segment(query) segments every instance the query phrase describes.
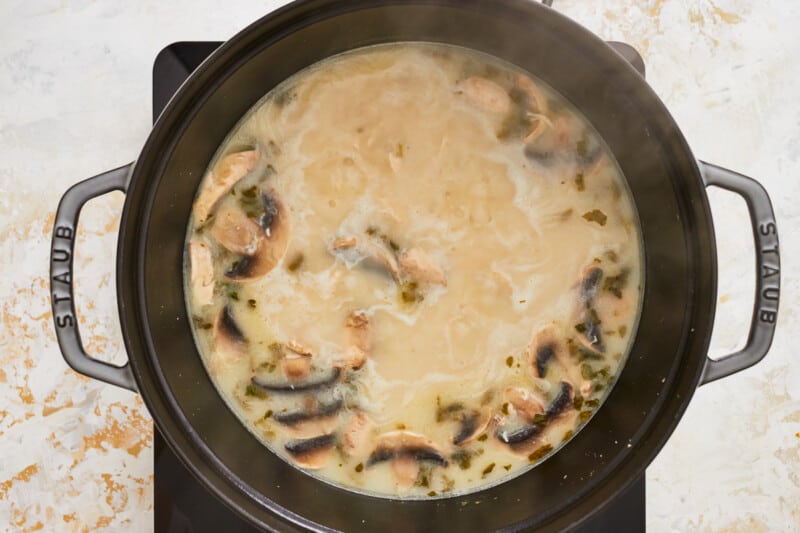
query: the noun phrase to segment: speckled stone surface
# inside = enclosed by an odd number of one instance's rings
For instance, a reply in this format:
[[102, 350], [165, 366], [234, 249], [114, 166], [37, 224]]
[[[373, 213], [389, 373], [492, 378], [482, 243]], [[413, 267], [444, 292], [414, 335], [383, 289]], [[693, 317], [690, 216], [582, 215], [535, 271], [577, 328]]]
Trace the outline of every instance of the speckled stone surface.
[[[153, 426], [139, 396], [80, 377], [65, 365], [56, 346], [49, 307], [47, 261], [54, 210], [63, 191], [73, 183], [134, 159], [150, 129], [151, 65], [159, 49], [177, 40], [222, 40], [283, 2], [242, 0], [104, 1], [6, 0], [0, 3], [0, 373], [0, 524], [7, 531], [148, 531], [153, 529]], [[783, 287], [778, 333], [769, 356], [757, 367], [699, 389], [671, 440], [648, 470], [647, 517], [649, 531], [800, 531], [800, 358], [792, 338], [800, 330], [798, 273], [800, 160], [800, 2], [793, 0], [555, 0], [554, 7], [607, 39], [625, 40], [641, 51], [648, 68], [648, 80], [672, 112], [697, 156], [759, 178], [772, 195], [782, 239]], [[116, 362], [124, 361], [116, 311], [113, 269], [115, 242], [122, 197], [119, 193], [92, 202], [83, 213], [78, 242], [76, 289], [82, 329], [88, 350]], [[743, 202], [731, 194], [711, 191], [720, 257], [719, 302], [712, 354], [725, 354], [743, 343], [749, 321], [754, 272], [751, 239]]]

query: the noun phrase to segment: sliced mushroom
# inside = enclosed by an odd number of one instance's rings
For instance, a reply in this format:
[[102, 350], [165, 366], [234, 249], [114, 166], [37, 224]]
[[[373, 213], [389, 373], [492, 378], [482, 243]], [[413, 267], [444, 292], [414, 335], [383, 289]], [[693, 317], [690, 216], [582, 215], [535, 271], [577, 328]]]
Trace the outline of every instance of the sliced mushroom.
[[190, 265], [190, 281], [192, 289], [192, 296], [196, 305], [201, 307], [212, 303], [214, 287], [214, 274], [212, 254], [208, 246], [203, 242], [193, 238], [188, 245]]
[[243, 255], [225, 274], [228, 278], [240, 281], [249, 281], [260, 278], [269, 272], [278, 264], [285, 254], [289, 239], [289, 229], [288, 216], [285, 209], [274, 193], [266, 194], [260, 195], [262, 207], [256, 215], [258, 224], [250, 218], [255, 227], [261, 227], [264, 238], [259, 240], [259, 244], [252, 254]]
[[545, 414], [549, 419], [553, 419], [561, 415], [573, 407], [573, 388], [571, 384], [565, 381], [560, 382], [558, 392], [547, 408]]
[[531, 422], [523, 425], [502, 424], [495, 433], [497, 439], [511, 447], [512, 451], [526, 448], [528, 444], [538, 437], [546, 428], [549, 423], [571, 409], [573, 404], [573, 387], [569, 382], [562, 381], [555, 396], [550, 402], [543, 413], [537, 413], [532, 417]]
[[287, 428], [292, 436], [296, 438], [307, 438], [316, 435], [332, 433], [338, 425], [338, 417], [343, 405], [342, 400], [336, 400], [327, 404], [322, 404], [306, 409], [275, 413], [272, 417], [276, 422]]
[[399, 270], [397, 259], [392, 251], [388, 250], [384, 244], [367, 235], [361, 237], [349, 236], [338, 237], [331, 243], [331, 251], [334, 255], [342, 258], [346, 263], [359, 265], [365, 268], [388, 274], [395, 282], [399, 281]]
[[549, 111], [548, 106], [547, 98], [535, 82], [528, 76], [521, 74], [517, 77], [517, 87], [526, 95], [531, 112], [547, 115]]
[[468, 444], [481, 435], [487, 428], [491, 421], [491, 415], [488, 410], [481, 410], [465, 411], [459, 422], [459, 428], [458, 432], [453, 439], [453, 444], [457, 446], [462, 446]]
[[295, 440], [287, 442], [284, 447], [294, 462], [302, 468], [311, 469], [318, 469], [324, 467], [332, 455], [336, 438], [334, 434], [326, 434], [311, 438], [299, 440]]
[[410, 431], [401, 430], [384, 433], [379, 439], [376, 447], [367, 461], [367, 467], [375, 464], [400, 457], [409, 457], [420, 463], [429, 463], [440, 466], [447, 466], [448, 462], [443, 453], [425, 436]]
[[541, 396], [530, 389], [519, 387], [509, 387], [504, 390], [503, 397], [514, 409], [521, 416], [528, 421], [534, 420], [535, 416], [544, 413], [546, 401]]
[[400, 256], [398, 262], [400, 271], [402, 275], [414, 281], [424, 283], [428, 283], [446, 286], [447, 283], [444, 271], [438, 263], [423, 250], [419, 248], [412, 248], [403, 252]]
[[345, 321], [345, 342], [346, 346], [342, 366], [349, 369], [357, 370], [363, 366], [371, 350], [371, 343], [370, 324], [369, 317], [362, 311], [354, 311], [348, 315]]
[[581, 390], [585, 396], [591, 388], [592, 382], [582, 378], [579, 365], [570, 357], [568, 348], [562, 331], [554, 325], [548, 325], [537, 333], [527, 350], [531, 372], [534, 378], [546, 378], [554, 366], [561, 370], [561, 375], [565, 377]]
[[477, 76], [472, 76], [461, 82], [461, 89], [469, 101], [476, 105], [493, 113], [502, 114], [508, 113], [511, 107], [511, 100], [506, 90], [501, 86], [495, 82], [483, 77]]
[[209, 178], [203, 182], [203, 186], [200, 190], [193, 207], [194, 221], [195, 225], [199, 226], [205, 223], [218, 201], [238, 182], [254, 169], [259, 159], [259, 154], [254, 150], [250, 150], [227, 155], [212, 169]]
[[255, 254], [267, 236], [259, 225], [239, 209], [230, 206], [220, 208], [215, 216], [211, 230], [212, 237], [227, 250], [235, 254], [251, 256]]
[[243, 332], [235, 321], [230, 306], [225, 306], [220, 312], [214, 324], [214, 347], [217, 354], [221, 355], [223, 359], [229, 361], [237, 359], [246, 351], [247, 340]]
[[374, 424], [364, 412], [360, 411], [352, 414], [345, 424], [342, 431], [342, 443], [345, 453], [351, 456], [360, 455], [365, 452], [369, 437], [375, 427]]
[[605, 353], [605, 346], [601, 329], [601, 321], [595, 307], [595, 302], [604, 273], [600, 267], [589, 267], [585, 271], [580, 284], [580, 302], [577, 321], [575, 328], [579, 332], [578, 339], [587, 349], [600, 353]]
[[268, 375], [260, 374], [255, 376], [251, 379], [251, 383], [259, 389], [271, 392], [290, 394], [295, 393], [304, 393], [326, 389], [334, 386], [339, 380], [341, 374], [341, 370], [337, 368], [333, 368], [325, 373], [321, 372], [312, 379], [298, 382], [290, 382], [270, 380]]

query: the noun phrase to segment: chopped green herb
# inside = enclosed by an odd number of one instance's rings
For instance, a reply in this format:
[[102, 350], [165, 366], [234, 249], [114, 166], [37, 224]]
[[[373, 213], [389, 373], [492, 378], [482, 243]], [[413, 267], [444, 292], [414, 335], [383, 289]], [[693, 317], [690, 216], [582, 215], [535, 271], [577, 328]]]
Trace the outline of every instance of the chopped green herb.
[[599, 392], [605, 389], [605, 384], [601, 383], [595, 383], [593, 389], [594, 392]]
[[620, 326], [618, 330], [620, 337], [624, 337], [626, 335], [627, 331], [627, 326], [623, 325], [621, 326]]
[[583, 323], [579, 323], [574, 326], [574, 329], [578, 332], [583, 334], [584, 333], [587, 331], [587, 328], [585, 324]]
[[485, 434], [480, 435], [477, 439], [478, 441], [482, 442], [487, 440], [488, 436], [488, 435], [484, 433]]
[[581, 374], [584, 379], [591, 380], [596, 377], [596, 373], [593, 369], [589, 364], [585, 363], [581, 365]]
[[256, 198], [257, 194], [257, 188], [256, 186], [252, 186], [242, 191], [242, 197], [250, 199], [255, 198]]
[[576, 351], [579, 361], [587, 361], [592, 360], [596, 361], [603, 360], [604, 356], [600, 353], [589, 350], [582, 347], [577, 347]]
[[458, 465], [460, 469], [465, 470], [469, 469], [471, 466], [471, 455], [468, 451], [464, 450], [459, 450], [451, 455], [451, 459]]
[[397, 148], [395, 152], [395, 155], [400, 158], [402, 158], [404, 155], [404, 148], [402, 143], [398, 143]]
[[585, 186], [584, 177], [583, 173], [577, 173], [575, 177], [575, 183], [577, 190], [581, 192], [585, 190]]
[[287, 268], [290, 272], [294, 272], [298, 270], [304, 262], [304, 258], [303, 254], [297, 254], [288, 265]]
[[588, 133], [584, 132], [580, 140], [577, 141], [576, 146], [576, 152], [579, 157], [584, 158], [588, 155], [588, 143], [587, 134]]
[[459, 402], [454, 402], [443, 407], [438, 405], [436, 412], [436, 421], [441, 422], [447, 420], [452, 420], [458, 418], [456, 414], [461, 412], [464, 408], [463, 404]]
[[400, 430], [404, 430], [406, 429], [406, 425], [402, 423], [400, 423], [396, 425], [396, 429]]
[[587, 410], [585, 411], [580, 412], [579, 418], [582, 423], [586, 423], [590, 419], [592, 415], [592, 411]]
[[415, 484], [422, 487], [428, 488], [429, 486], [429, 476], [427, 471], [421, 471], [417, 480]]
[[590, 222], [594, 222], [602, 226], [606, 225], [607, 217], [604, 212], [598, 209], [593, 210], [585, 213], [581, 217]]
[[257, 304], [256, 300], [254, 299], [248, 299], [248, 306], [251, 308], [256, 308]]
[[237, 301], [239, 300], [239, 296], [237, 291], [232, 291], [228, 293], [228, 295], [229, 297], [234, 300]]
[[434, 490], [430, 491], [426, 494], [430, 497], [433, 497], [437, 495], [436, 491], [432, 491]]
[[484, 477], [492, 472], [495, 466], [495, 463], [493, 462], [486, 466], [482, 472], [482, 474]]
[[612, 250], [607, 250], [604, 254], [609, 260], [615, 263], [618, 261], [618, 257], [617, 253]]
[[549, 419], [548, 415], [542, 414], [535, 414], [533, 419], [533, 423], [538, 426], [544, 426], [548, 423]]
[[529, 462], [534, 463], [538, 461], [552, 451], [553, 446], [549, 444], [545, 444], [530, 454], [529, 454], [528, 458]]
[[565, 432], [565, 433], [562, 440], [565, 441], [566, 441], [572, 438], [573, 434], [573, 430], [569, 430]]
[[267, 419], [271, 417], [273, 413], [273, 411], [271, 410], [267, 410], [264, 415], [263, 418], [263, 419]]
[[576, 394], [573, 400], [573, 407], [577, 410], [581, 409], [582, 406], [584, 402], [584, 397], [580, 394]]
[[260, 399], [266, 399], [268, 396], [266, 392], [262, 390], [251, 384], [246, 386], [245, 392], [245, 396], [252, 397], [256, 397]]
[[272, 342], [268, 347], [269, 350], [274, 357], [280, 357], [284, 355], [284, 344], [277, 342]]
[[593, 399], [591, 400], [587, 400], [584, 404], [589, 408], [596, 408], [600, 405], [600, 400], [598, 399]]
[[355, 471], [359, 473], [363, 471], [364, 468], [363, 463], [359, 463], [355, 468]]
[[512, 367], [514, 362], [514, 358], [512, 356], [508, 356], [506, 359], [506, 364], [508, 368]]
[[509, 471], [510, 470], [512, 466], [511, 464], [506, 464], [508, 465], [504, 465], [503, 468], [507, 471]]
[[618, 298], [622, 298], [622, 291], [627, 283], [630, 274], [630, 270], [624, 267], [617, 276], [608, 276], [604, 279], [603, 286], [603, 290], [608, 291]]
[[501, 410], [504, 415], [508, 415], [509, 413], [509, 404], [510, 403], [506, 402], [502, 404]]

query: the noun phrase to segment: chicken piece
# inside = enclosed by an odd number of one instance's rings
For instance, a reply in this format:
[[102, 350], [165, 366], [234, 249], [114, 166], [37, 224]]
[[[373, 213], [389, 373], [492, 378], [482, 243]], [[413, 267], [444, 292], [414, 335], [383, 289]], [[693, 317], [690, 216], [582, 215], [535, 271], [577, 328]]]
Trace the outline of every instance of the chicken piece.
[[461, 89], [468, 100], [474, 104], [488, 111], [499, 114], [507, 114], [511, 108], [511, 99], [505, 89], [495, 82], [483, 77], [477, 76], [472, 76], [461, 82]]
[[219, 200], [237, 183], [255, 168], [259, 160], [259, 154], [254, 150], [250, 150], [227, 155], [219, 161], [210, 174], [209, 179], [205, 180], [193, 205], [194, 225], [198, 227], [205, 223]]
[[366, 447], [369, 442], [369, 438], [374, 428], [374, 424], [364, 412], [359, 411], [353, 414], [344, 425], [342, 433], [342, 443], [345, 453], [350, 456], [362, 455], [366, 451]]
[[192, 289], [192, 295], [195, 305], [202, 307], [211, 304], [213, 299], [214, 283], [214, 274], [212, 254], [208, 246], [203, 242], [196, 239], [192, 239], [189, 244], [190, 276], [190, 281]]
[[229, 251], [235, 254], [251, 256], [255, 254], [266, 238], [264, 231], [254, 220], [250, 218], [240, 209], [232, 207], [224, 207], [219, 210], [213, 221], [211, 232], [212, 237], [221, 245]]
[[419, 248], [412, 248], [405, 251], [400, 255], [398, 263], [402, 275], [416, 282], [428, 283], [445, 286], [447, 285], [445, 273], [439, 264], [423, 250]]
[[348, 315], [345, 321], [345, 352], [342, 366], [353, 370], [357, 370], [363, 366], [371, 350], [371, 338], [369, 324], [370, 324], [369, 317], [362, 311], [354, 311]]

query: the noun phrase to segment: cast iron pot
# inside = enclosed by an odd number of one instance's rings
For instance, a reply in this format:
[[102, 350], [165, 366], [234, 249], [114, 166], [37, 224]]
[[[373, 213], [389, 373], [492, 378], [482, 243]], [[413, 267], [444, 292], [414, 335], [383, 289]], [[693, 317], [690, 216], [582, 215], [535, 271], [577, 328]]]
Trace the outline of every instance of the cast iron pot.
[[[125, 166], [77, 184], [63, 196], [54, 225], [51, 261], [53, 315], [60, 347], [67, 362], [80, 373], [138, 392], [176, 455], [218, 497], [255, 525], [274, 530], [415, 531], [474, 531], [569, 528], [588, 518], [640, 476], [671, 434], [697, 386], [748, 367], [765, 356], [773, 336], [778, 305], [779, 263], [777, 231], [769, 198], [758, 182], [719, 167], [698, 163], [666, 109], [636, 70], [602, 40], [546, 6], [526, 0], [306, 0], [289, 5], [259, 20], [223, 45], [187, 80], [162, 113], [134, 165]], [[403, 501], [359, 495], [316, 480], [267, 451], [239, 422], [214, 389], [193, 342], [183, 291], [184, 240], [194, 194], [215, 151], [243, 114], [276, 84], [314, 62], [357, 47], [396, 41], [428, 41], [461, 45], [503, 58], [539, 76], [579, 108], [609, 144], [627, 179], [639, 214], [644, 244], [643, 308], [631, 355], [609, 397], [587, 426], [554, 456], [524, 475], [472, 495], [427, 501]], [[78, 214], [85, 201], [113, 190], [125, 191], [116, 267], [119, 312], [129, 363], [117, 368], [88, 356], [81, 345], [72, 294], [72, 257]], [[717, 274], [714, 234], [705, 188], [713, 184], [740, 194], [748, 204], [756, 244], [757, 290], [750, 333], [745, 349], [714, 362], [706, 357], [714, 318]]]

